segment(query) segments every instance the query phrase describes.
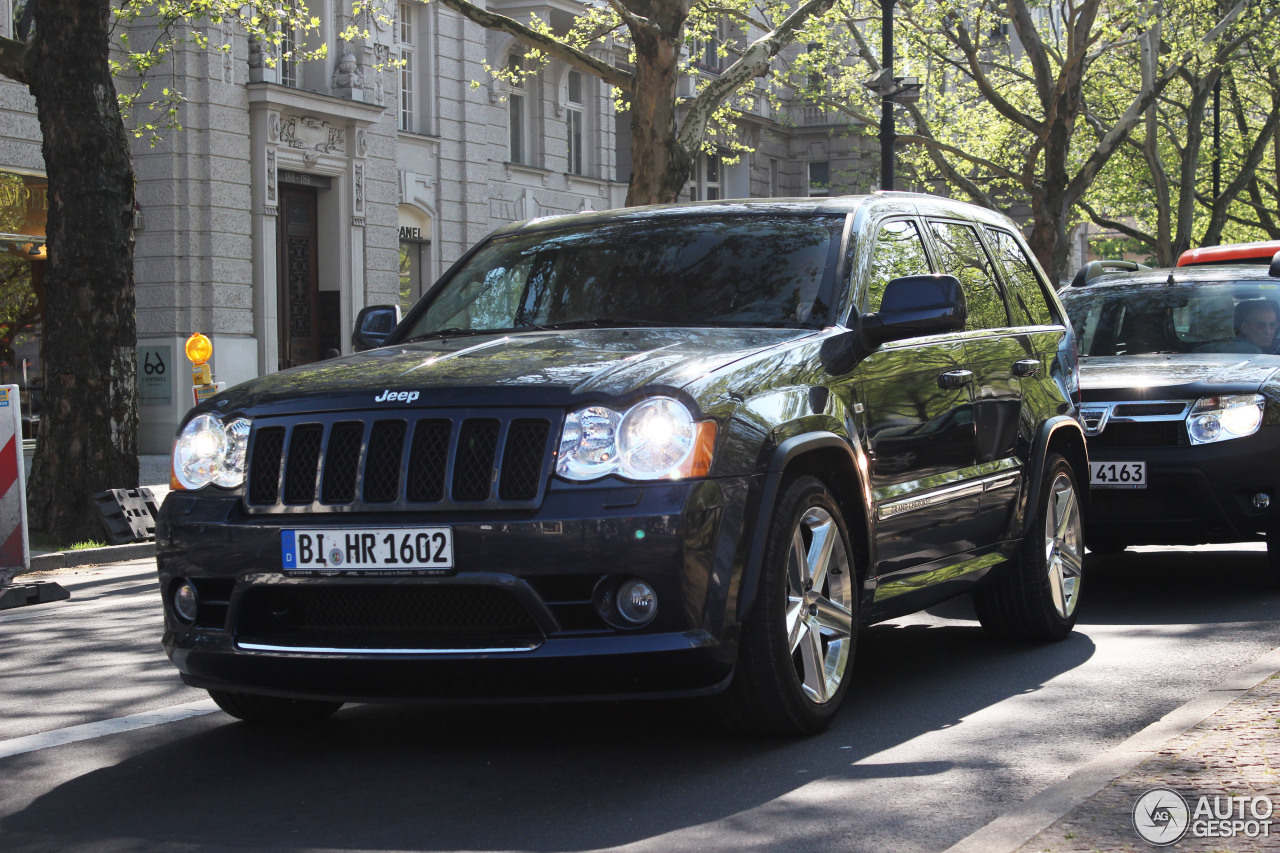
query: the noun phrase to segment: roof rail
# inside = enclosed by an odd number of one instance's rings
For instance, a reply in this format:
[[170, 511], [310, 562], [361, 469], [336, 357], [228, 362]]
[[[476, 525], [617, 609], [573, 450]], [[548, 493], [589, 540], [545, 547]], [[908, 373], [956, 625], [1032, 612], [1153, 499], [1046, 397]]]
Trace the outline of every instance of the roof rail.
[[1119, 260], [1096, 260], [1086, 264], [1076, 273], [1069, 286], [1076, 287], [1085, 286], [1098, 276], [1108, 271], [1126, 271], [1130, 272], [1141, 271], [1151, 269], [1148, 266], [1131, 261]]

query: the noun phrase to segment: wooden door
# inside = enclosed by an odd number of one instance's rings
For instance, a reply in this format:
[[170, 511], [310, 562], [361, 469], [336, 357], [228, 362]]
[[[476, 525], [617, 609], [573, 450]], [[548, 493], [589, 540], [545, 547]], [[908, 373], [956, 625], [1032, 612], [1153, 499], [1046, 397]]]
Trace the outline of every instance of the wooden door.
[[282, 186], [278, 226], [278, 332], [280, 369], [306, 364], [322, 359], [317, 255], [317, 194], [314, 188]]

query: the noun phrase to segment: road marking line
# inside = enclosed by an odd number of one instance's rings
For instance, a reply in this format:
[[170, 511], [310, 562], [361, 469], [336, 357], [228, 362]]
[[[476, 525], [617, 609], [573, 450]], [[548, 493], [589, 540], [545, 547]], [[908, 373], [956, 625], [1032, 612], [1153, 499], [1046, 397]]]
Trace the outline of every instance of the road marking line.
[[72, 726], [41, 733], [0, 741], [0, 759], [29, 752], [128, 731], [160, 725], [210, 713], [219, 710], [213, 700], [203, 700], [176, 705], [108, 720]]

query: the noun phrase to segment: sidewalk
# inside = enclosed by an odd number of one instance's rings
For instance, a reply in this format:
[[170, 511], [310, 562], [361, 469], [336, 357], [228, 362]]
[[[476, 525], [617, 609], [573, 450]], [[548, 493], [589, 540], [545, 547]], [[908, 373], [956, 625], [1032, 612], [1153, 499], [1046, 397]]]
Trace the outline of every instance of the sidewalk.
[[[1109, 752], [1095, 758], [1064, 781], [1036, 795], [949, 849], [946, 853], [1082, 853], [1156, 850], [1246, 853], [1280, 850], [1280, 649], [1275, 649], [1235, 673], [1229, 680], [1187, 703]], [[1186, 803], [1186, 813], [1178, 811], [1176, 798], [1166, 794], [1145, 800], [1140, 815], [1150, 817], [1149, 804], [1173, 805], [1170, 838], [1184, 825], [1190, 828], [1178, 841], [1163, 847], [1145, 841], [1134, 826], [1134, 808], [1142, 796], [1156, 787], [1172, 790]], [[1234, 828], [1219, 821], [1230, 808], [1232, 820], [1242, 808], [1245, 820]], [[1203, 837], [1206, 830], [1225, 832], [1217, 837]], [[1144, 819], [1149, 833], [1158, 829]], [[1245, 797], [1228, 804], [1227, 797]]]
[[[29, 572], [37, 572], [88, 565], [104, 564], [155, 556], [155, 541], [123, 545], [65, 551], [46, 551], [32, 550]], [[170, 459], [168, 455], [151, 454], [139, 456], [139, 484], [155, 483], [143, 486], [150, 489], [158, 505], [162, 503], [169, 490], [169, 471]], [[19, 573], [19, 578], [26, 573]]]

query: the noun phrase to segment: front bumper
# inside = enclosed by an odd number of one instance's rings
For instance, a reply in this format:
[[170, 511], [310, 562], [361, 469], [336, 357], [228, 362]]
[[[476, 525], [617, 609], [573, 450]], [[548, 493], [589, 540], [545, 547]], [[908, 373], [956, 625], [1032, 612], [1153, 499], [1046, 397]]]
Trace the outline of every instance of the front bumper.
[[[679, 483], [552, 486], [537, 511], [502, 514], [369, 513], [245, 514], [236, 495], [170, 493], [157, 524], [157, 554], [166, 623], [164, 647], [186, 682], [199, 687], [301, 698], [349, 701], [451, 701], [579, 699], [703, 694], [723, 689], [732, 673], [738, 633], [736, 605], [750, 537], [744, 521], [759, 480], [742, 477]], [[312, 526], [443, 526], [452, 527], [456, 572], [446, 577], [314, 577], [289, 575], [281, 568], [281, 530]], [[607, 593], [620, 577], [644, 578], [657, 591], [658, 611], [654, 621], [641, 629], [625, 629], [607, 619]], [[193, 582], [202, 602], [195, 624], [184, 623], [174, 612], [170, 593], [182, 578]]]
[[[1189, 545], [1248, 541], [1261, 538], [1268, 530], [1280, 529], [1280, 425], [1265, 425], [1253, 436], [1203, 445], [1109, 447], [1091, 438], [1089, 442], [1090, 463], [1146, 461], [1148, 482], [1145, 489], [1091, 488], [1090, 501], [1084, 506], [1088, 537], [1127, 544]], [[1268, 506], [1260, 508], [1253, 501], [1257, 495], [1267, 495]]]

